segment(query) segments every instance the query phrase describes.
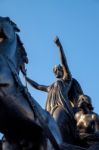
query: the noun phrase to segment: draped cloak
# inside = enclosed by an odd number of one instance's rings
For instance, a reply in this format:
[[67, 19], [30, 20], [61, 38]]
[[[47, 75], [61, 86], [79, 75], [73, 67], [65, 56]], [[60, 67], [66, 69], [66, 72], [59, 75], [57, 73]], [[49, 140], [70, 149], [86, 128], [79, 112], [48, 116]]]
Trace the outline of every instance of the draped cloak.
[[70, 102], [68, 98], [68, 92], [70, 84], [70, 82], [71, 81], [67, 80], [66, 81], [62, 79], [59, 79], [51, 85], [49, 90], [47, 99], [46, 104], [46, 109], [49, 113], [50, 111], [50, 114], [53, 114], [53, 111], [59, 106], [61, 106], [71, 118], [74, 118], [73, 112]]

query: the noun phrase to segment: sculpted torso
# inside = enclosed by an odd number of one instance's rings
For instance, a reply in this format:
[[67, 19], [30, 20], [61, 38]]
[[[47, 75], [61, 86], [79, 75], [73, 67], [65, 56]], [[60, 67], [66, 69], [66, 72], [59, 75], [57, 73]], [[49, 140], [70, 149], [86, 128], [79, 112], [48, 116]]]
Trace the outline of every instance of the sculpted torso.
[[80, 133], [94, 133], [95, 131], [95, 121], [97, 116], [95, 116], [97, 115], [93, 113], [87, 114], [86, 114], [82, 111], [78, 111], [80, 112], [76, 113], [75, 117], [77, 121], [77, 127]]

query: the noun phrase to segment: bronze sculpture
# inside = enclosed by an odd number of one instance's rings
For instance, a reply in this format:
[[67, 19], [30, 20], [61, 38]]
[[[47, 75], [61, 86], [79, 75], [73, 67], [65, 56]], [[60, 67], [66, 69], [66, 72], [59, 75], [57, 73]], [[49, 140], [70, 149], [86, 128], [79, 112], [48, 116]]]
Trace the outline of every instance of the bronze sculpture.
[[[57, 123], [59, 127], [62, 134], [63, 140], [63, 141], [72, 143], [75, 135], [72, 134], [72, 135], [70, 134], [72, 130], [72, 133], [75, 133], [75, 126], [74, 115], [70, 102], [68, 98], [68, 92], [71, 86], [72, 80], [71, 73], [70, 73], [66, 58], [64, 52], [64, 51], [60, 42], [58, 38], [59, 37], [56, 37], [55, 42], [56, 44], [59, 48], [61, 62], [62, 66], [61, 65], [55, 66], [53, 70], [55, 75], [57, 79], [54, 83], [49, 86], [41, 85], [40, 85], [34, 81], [28, 78], [28, 77], [26, 78], [29, 83], [35, 88], [43, 91], [48, 92], [48, 96], [46, 104], [46, 109], [53, 117]], [[73, 124], [72, 126], [70, 122], [74, 123]], [[67, 140], [67, 136], [68, 134], [68, 138]], [[73, 135], [73, 137], [71, 136]], [[64, 134], [65, 133], [67, 134]]]
[[[28, 63], [27, 55], [24, 47], [17, 32], [20, 31], [16, 24], [7, 17], [0, 17], [0, 131], [5, 135], [0, 143], [0, 149], [3, 150], [62, 150], [88, 150], [81, 145], [79, 146], [68, 144], [69, 143], [77, 144], [76, 141], [75, 130], [76, 132], [76, 121], [75, 123], [73, 108], [71, 107], [70, 100], [74, 103], [74, 108], [77, 104], [79, 95], [84, 93], [83, 92], [79, 84], [76, 80], [72, 78], [68, 67], [66, 58], [61, 44], [58, 38], [56, 38], [55, 42], [59, 48], [61, 58], [62, 66], [54, 67], [54, 72], [58, 80], [49, 87], [45, 86], [42, 86], [42, 90], [48, 90], [49, 94], [47, 104], [47, 108], [49, 104], [53, 107], [47, 109], [51, 114], [51, 115], [40, 106], [29, 93], [27, 88], [23, 86], [23, 85], [19, 77], [20, 70], [26, 77], [25, 63]], [[98, 131], [96, 135], [92, 134], [92, 138], [99, 140]], [[99, 148], [98, 142], [96, 146], [92, 144], [92, 147], [88, 149], [92, 149], [97, 150], [97, 146]], [[30, 79], [28, 78], [26, 79], [32, 84]], [[36, 85], [35, 81], [33, 84]], [[58, 125], [60, 127], [59, 131]], [[53, 120], [52, 115], [54, 118]]]
[[[72, 144], [72, 139], [70, 139], [70, 141], [66, 139], [66, 138], [67, 135], [69, 140], [68, 132], [67, 134], [66, 130], [70, 131], [68, 130], [70, 129], [66, 129], [65, 131], [63, 124], [67, 125], [65, 121], [66, 118], [67, 123], [68, 121], [68, 119], [66, 115], [64, 115], [65, 114], [60, 112], [63, 112], [59, 110], [61, 105], [65, 108], [63, 109], [67, 109], [67, 111], [70, 110], [69, 112], [71, 115], [72, 116], [74, 112], [75, 115], [78, 115], [79, 111], [78, 113], [79, 108], [78, 105], [79, 98], [82, 94], [83, 96], [83, 91], [80, 85], [76, 79], [72, 78], [71, 74], [68, 67], [66, 58], [61, 44], [58, 38], [56, 38], [55, 41], [56, 44], [59, 48], [60, 52], [60, 56], [62, 64], [62, 67], [61, 65], [55, 66], [53, 70], [56, 76], [57, 79], [58, 77], [58, 81], [57, 81], [50, 86], [40, 85], [36, 82], [27, 77], [26, 78], [30, 85], [31, 85], [35, 88], [43, 91], [48, 92], [48, 96], [46, 104], [46, 109], [54, 118], [58, 124], [58, 125], [60, 128], [61, 134], [62, 132], [63, 141], [66, 142], [68, 141], [68, 143], [71, 142]], [[87, 147], [91, 146], [91, 143], [90, 145], [86, 145], [82, 139], [80, 142], [80, 132], [78, 132], [78, 123], [76, 129], [72, 130], [69, 133], [70, 136], [73, 130], [74, 134], [76, 130], [77, 133], [74, 135], [73, 140], [74, 140], [73, 142], [77, 144], [76, 141], [80, 143], [80, 146]], [[65, 105], [59, 102], [62, 101], [63, 102], [61, 97], [59, 94], [55, 94], [58, 93], [58, 92], [62, 94], [62, 97], [66, 97], [64, 98], [67, 103], [68, 98], [70, 102], [70, 103], [66, 105]], [[60, 83], [57, 83], [60, 81], [64, 83], [67, 82], [68, 84], [67, 83], [68, 87], [64, 86], [64, 89], [62, 87]], [[69, 117], [71, 123], [73, 123], [73, 118], [72, 121]], [[70, 104], [72, 101], [72, 109], [70, 105]], [[68, 95], [64, 96], [64, 92], [65, 90], [65, 94], [67, 94]], [[75, 120], [74, 122], [73, 127], [75, 127]], [[99, 140], [98, 138], [98, 134], [97, 137], [98, 141]], [[56, 114], [54, 114], [55, 112], [56, 110]], [[61, 88], [62, 90], [62, 91], [60, 90]], [[57, 117], [60, 116], [60, 118]], [[75, 116], [76, 119], [77, 121], [77, 119]], [[70, 123], [69, 126], [70, 128]], [[93, 126], [92, 124], [91, 127]], [[69, 109], [68, 108], [69, 105]], [[72, 115], [71, 113], [72, 111]], [[63, 117], [65, 116], [65, 118]], [[65, 135], [66, 132], [66, 136]], [[59, 98], [59, 101], [58, 100]], [[90, 117], [90, 114], [89, 115]], [[92, 119], [91, 120], [92, 122]]]
[[[25, 141], [33, 142], [32, 148], [37, 149], [41, 149], [42, 145], [44, 150], [46, 146], [46, 138], [50, 139], [52, 143], [55, 143], [51, 145], [55, 146], [56, 144], [57, 149], [61, 149], [60, 148], [59, 146], [62, 141], [61, 140], [61, 136], [58, 128], [55, 122], [51, 116], [45, 111], [41, 108], [39, 104], [32, 98], [28, 91], [22, 84], [19, 77], [19, 71], [21, 70], [24, 74], [25, 76], [25, 63], [27, 63], [27, 56], [26, 52], [18, 35], [16, 32], [20, 32], [16, 24], [9, 19], [11, 18], [5, 17], [0, 17], [0, 69], [0, 120], [2, 120], [0, 124], [0, 132], [1, 132], [5, 135], [6, 143], [10, 141], [14, 143], [20, 143], [20, 141], [27, 140]], [[46, 130], [45, 134], [42, 130]], [[45, 140], [43, 140], [43, 137], [45, 137]], [[57, 130], [56, 134], [55, 130]], [[44, 124], [43, 126], [41, 125]]]
[[[89, 96], [85, 95], [80, 95], [78, 101], [78, 110], [75, 115], [75, 118], [77, 122], [77, 128], [79, 133], [79, 137], [82, 144], [83, 142], [83, 145], [88, 146], [88, 147], [94, 144], [94, 143], [98, 143], [99, 139], [99, 115], [93, 112], [93, 108], [92, 104], [91, 99]], [[95, 136], [96, 134], [96, 138]]]

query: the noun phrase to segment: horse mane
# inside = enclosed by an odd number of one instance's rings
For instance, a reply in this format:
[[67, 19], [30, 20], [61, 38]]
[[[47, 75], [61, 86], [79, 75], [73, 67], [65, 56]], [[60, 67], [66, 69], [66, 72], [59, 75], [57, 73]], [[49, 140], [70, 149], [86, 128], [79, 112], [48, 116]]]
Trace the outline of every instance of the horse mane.
[[16, 51], [17, 55], [16, 54], [17, 60], [17, 68], [16, 68], [19, 74], [20, 69], [23, 74], [24, 75], [26, 75], [25, 63], [26, 65], [28, 63], [28, 59], [26, 51], [21, 40], [19, 36], [16, 32], [20, 32], [20, 30], [17, 25], [17, 24], [12, 21], [9, 17], [0, 17], [2, 19], [6, 21], [12, 26], [14, 31], [16, 35], [17, 41], [17, 47]]
[[29, 63], [28, 62], [28, 59], [26, 51], [21, 40], [19, 36], [16, 32], [20, 32], [20, 30], [16, 24], [17, 23], [15, 23], [8, 17], [0, 17], [7, 21], [9, 22], [9, 23], [13, 28], [16, 34], [17, 42], [17, 57], [16, 55], [17, 59], [17, 68], [18, 74], [21, 69], [21, 71], [25, 76], [26, 74], [25, 64]]
[[18, 34], [16, 34], [17, 38], [17, 55], [18, 59], [17, 57], [18, 65], [18, 71], [22, 70], [21, 71], [25, 76], [26, 74], [25, 64], [28, 64], [28, 59], [26, 51], [20, 38]]

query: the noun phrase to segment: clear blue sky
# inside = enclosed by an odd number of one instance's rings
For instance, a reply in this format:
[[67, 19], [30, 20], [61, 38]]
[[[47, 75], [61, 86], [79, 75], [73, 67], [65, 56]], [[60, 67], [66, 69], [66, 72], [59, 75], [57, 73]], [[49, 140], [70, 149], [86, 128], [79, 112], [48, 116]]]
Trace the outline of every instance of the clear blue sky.
[[[27, 66], [28, 76], [39, 83], [43, 84], [48, 85], [55, 81], [54, 73], [53, 75], [52, 69], [55, 64], [59, 64], [60, 62], [58, 50], [55, 45], [53, 41], [56, 35], [58, 35], [61, 41], [65, 51], [67, 57], [71, 72], [74, 78], [76, 78], [80, 83], [85, 93], [91, 97], [93, 102], [94, 107], [96, 112], [99, 113], [99, 108], [98, 104], [99, 92], [99, 0], [0, 0], [0, 16], [8, 16], [14, 21], [15, 21], [21, 30], [20, 35], [28, 54], [29, 59], [29, 63]], [[29, 90], [35, 99], [44, 107], [47, 95], [48, 94], [36, 90], [32, 88], [28, 85]]]

